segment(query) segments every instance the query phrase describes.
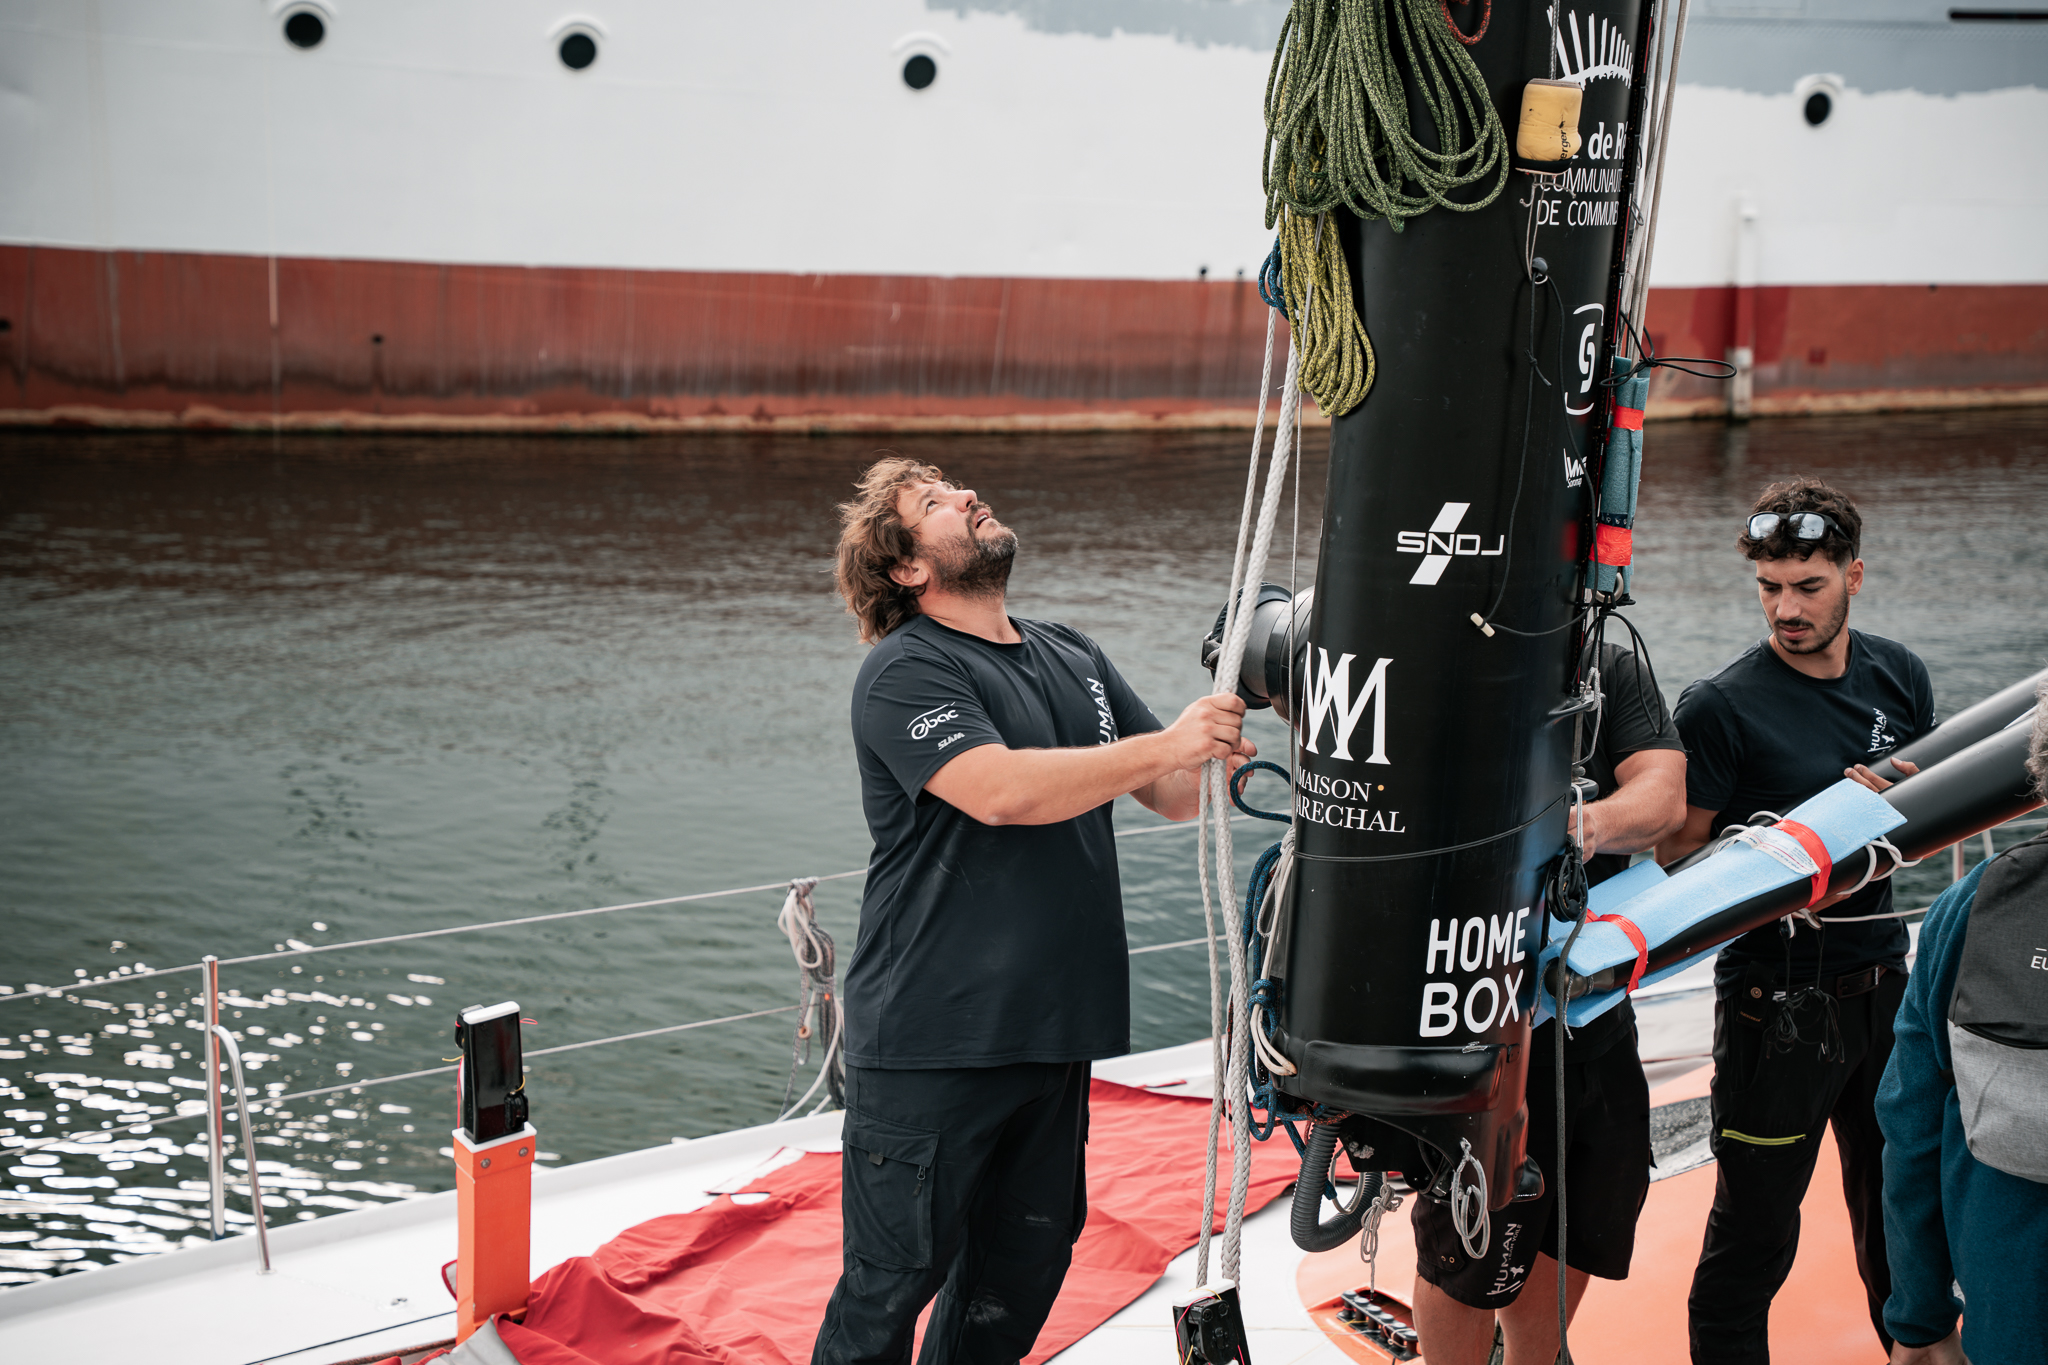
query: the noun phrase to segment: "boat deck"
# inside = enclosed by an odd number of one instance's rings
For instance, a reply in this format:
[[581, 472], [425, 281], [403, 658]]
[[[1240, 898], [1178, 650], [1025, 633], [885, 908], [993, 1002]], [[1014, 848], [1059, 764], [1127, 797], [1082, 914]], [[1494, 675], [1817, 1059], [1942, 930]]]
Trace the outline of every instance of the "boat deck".
[[[271, 1234], [273, 1274], [259, 1274], [254, 1238], [244, 1236], [34, 1284], [0, 1294], [0, 1359], [124, 1359], [146, 1333], [156, 1365], [330, 1365], [386, 1357], [446, 1341], [454, 1329], [453, 1303], [439, 1270], [456, 1251], [453, 1191], [277, 1228]], [[742, 1130], [534, 1173], [532, 1263], [538, 1270], [593, 1251], [620, 1232], [655, 1216], [692, 1210], [806, 1151], [837, 1150], [841, 1118], [834, 1114]], [[1636, 1274], [1625, 1284], [1597, 1284], [1574, 1331], [1575, 1354], [1585, 1361], [1683, 1359], [1684, 1297], [1714, 1179], [1701, 1141], [1667, 1153], [1642, 1223]], [[1287, 1201], [1282, 1198], [1246, 1220], [1241, 1295], [1253, 1359], [1264, 1365], [1382, 1360], [1360, 1341], [1333, 1342], [1310, 1317], [1310, 1309], [1365, 1280], [1355, 1247], [1304, 1258], [1289, 1238]], [[1798, 1357], [1814, 1361], [1860, 1359], [1874, 1349], [1848, 1247], [1838, 1182], [1825, 1170], [1816, 1178], [1795, 1282], [1802, 1286]], [[1712, 996], [1704, 966], [1638, 996], [1642, 1049], [1657, 1105], [1705, 1094]], [[1076, 1365], [1173, 1358], [1169, 1305], [1194, 1286], [1194, 1253], [1180, 1255], [1151, 1288], [1058, 1358]], [[1207, 1094], [1210, 1052], [1205, 1041], [1097, 1063], [1097, 1077], [1170, 1093]], [[1404, 1303], [1413, 1288], [1413, 1255], [1405, 1216], [1386, 1226], [1377, 1284]]]
[[[386, 1355], [444, 1340], [454, 1332], [454, 1304], [438, 1272], [456, 1251], [453, 1191], [272, 1230], [273, 1273], [259, 1274], [254, 1238], [240, 1237], [25, 1286], [0, 1295], [0, 1359], [123, 1359], [146, 1331], [154, 1365], [324, 1365]], [[532, 1264], [538, 1269], [591, 1252], [621, 1231], [658, 1214], [688, 1212], [804, 1151], [837, 1150], [841, 1116], [832, 1114], [733, 1132], [534, 1173]], [[1153, 1288], [1060, 1358], [1064, 1361], [1104, 1363], [1172, 1356], [1168, 1303], [1193, 1285], [1193, 1252], [1181, 1255]], [[1267, 1362], [1344, 1361], [1303, 1314], [1290, 1275], [1249, 1276], [1243, 1300], [1256, 1360]], [[1138, 1086], [1194, 1076], [1178, 1093], [1205, 1092], [1209, 1044], [1200, 1042], [1097, 1064], [1097, 1076]], [[1245, 1224], [1244, 1251], [1247, 1266], [1290, 1265], [1300, 1256], [1289, 1241], [1285, 1201], [1277, 1201]]]

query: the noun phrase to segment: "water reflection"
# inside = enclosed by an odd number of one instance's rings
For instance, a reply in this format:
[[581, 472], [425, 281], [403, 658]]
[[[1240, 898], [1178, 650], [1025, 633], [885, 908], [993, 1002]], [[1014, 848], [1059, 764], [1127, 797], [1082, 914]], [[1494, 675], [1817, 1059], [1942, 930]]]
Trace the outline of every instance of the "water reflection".
[[[862, 651], [829, 586], [833, 507], [877, 443], [853, 438], [525, 441], [11, 435], [0, 448], [0, 683], [12, 703], [0, 732], [4, 982], [21, 984], [733, 886], [860, 867], [866, 856], [844, 706]], [[1871, 579], [1854, 619], [1923, 652], [1945, 712], [2039, 666], [2048, 650], [2039, 514], [2048, 486], [2043, 418], [2025, 413], [1652, 428], [1639, 536], [1641, 624], [1667, 695], [1745, 646], [1762, 628], [1732, 536], [1758, 483], [1796, 471], [1825, 474], [1865, 502]], [[791, 1002], [796, 982], [770, 893], [227, 970], [228, 1015], [258, 1089], [273, 1096], [440, 1065], [456, 1008], [517, 998], [536, 1048]], [[1014, 607], [1089, 630], [1163, 715], [1204, 690], [1193, 644], [1220, 605], [1249, 442], [1233, 434], [904, 439], [891, 443], [967, 478], [1023, 537]], [[58, 1001], [0, 1003], [0, 1144], [95, 1132], [198, 1108], [198, 1029], [190, 974], [98, 987]], [[790, 1022], [779, 1017], [538, 1060], [530, 1087], [547, 1155], [576, 1160], [772, 1118], [788, 1067]], [[104, 1146], [10, 1155], [0, 1218], [0, 1282], [122, 1258], [202, 1235], [204, 1154], [190, 1121]], [[275, 1221], [446, 1186], [450, 1088], [445, 1076], [291, 1101], [261, 1124], [256, 1142]], [[1201, 932], [1188, 835], [1170, 832], [1121, 844], [1133, 944], [1172, 942]], [[1201, 954], [1179, 950], [1134, 958], [1134, 1045], [1164, 1046], [1207, 1030]], [[1322, 470], [1313, 460], [1301, 487], [1299, 561], [1282, 545], [1274, 573], [1311, 578]], [[850, 945], [857, 881], [820, 888], [821, 921]], [[1929, 866], [1905, 890], [1924, 899], [1945, 878]], [[1254, 729], [1262, 748], [1283, 749], [1269, 716]]]

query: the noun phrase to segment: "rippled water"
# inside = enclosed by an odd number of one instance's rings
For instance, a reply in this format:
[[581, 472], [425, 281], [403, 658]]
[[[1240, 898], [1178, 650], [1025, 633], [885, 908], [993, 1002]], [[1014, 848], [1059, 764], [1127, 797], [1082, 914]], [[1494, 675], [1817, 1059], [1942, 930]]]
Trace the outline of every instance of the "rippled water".
[[[673, 895], [859, 868], [867, 853], [844, 709], [862, 649], [829, 589], [832, 507], [875, 444], [857, 439], [494, 440], [0, 435], [0, 763], [1, 981], [12, 986]], [[2048, 500], [2048, 422], [2040, 412], [1652, 428], [1638, 547], [1642, 625], [1668, 696], [1761, 633], [1746, 567], [1728, 547], [1755, 486], [1792, 471], [1825, 473], [1864, 501], [1870, 580], [1853, 620], [1921, 650], [1945, 712], [2048, 662], [2048, 557], [2037, 529]], [[227, 1008], [258, 1090], [278, 1095], [442, 1065], [458, 1007], [517, 998], [533, 1049], [790, 1003], [796, 982], [771, 891], [732, 898], [226, 968]], [[22, 1145], [198, 1108], [195, 974], [186, 973], [0, 1006], [0, 1284], [127, 1257], [204, 1235], [204, 1156], [197, 1122], [24, 1155]], [[893, 444], [967, 477], [1022, 535], [1014, 608], [1092, 632], [1163, 716], [1204, 690], [1193, 645], [1219, 606], [1243, 483], [1246, 439], [1227, 434], [905, 439]], [[792, 1020], [784, 1015], [538, 1059], [528, 1086], [545, 1149], [569, 1162], [772, 1118], [789, 1072]], [[441, 1075], [288, 1102], [260, 1123], [256, 1144], [275, 1222], [448, 1186], [452, 1083]], [[1133, 945], [1173, 942], [1201, 932], [1189, 833], [1129, 837], [1120, 845]], [[1177, 949], [1134, 958], [1134, 1046], [1159, 1047], [1207, 1032], [1201, 951]], [[820, 920], [850, 946], [858, 880], [819, 889]], [[1310, 579], [1322, 465], [1312, 460], [1302, 486], [1302, 583]], [[1928, 866], [1905, 885], [1923, 903], [1947, 875]], [[1121, 829], [1158, 823], [1132, 806]], [[1279, 749], [1269, 716], [1254, 736]]]

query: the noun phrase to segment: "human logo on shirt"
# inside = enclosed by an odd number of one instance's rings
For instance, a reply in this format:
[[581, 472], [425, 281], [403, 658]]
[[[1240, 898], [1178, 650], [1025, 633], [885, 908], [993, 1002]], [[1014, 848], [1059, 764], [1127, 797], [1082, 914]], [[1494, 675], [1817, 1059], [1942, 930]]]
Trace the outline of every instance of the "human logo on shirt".
[[907, 727], [913, 741], [922, 741], [941, 725], [957, 719], [959, 714], [957, 708], [948, 705], [934, 708], [914, 718]]
[[1099, 744], [1113, 744], [1117, 738], [1114, 716], [1103, 685], [1097, 678], [1089, 677], [1087, 681], [1098, 715]]
[[1874, 721], [1872, 727], [1868, 752], [1873, 754], [1886, 753], [1898, 746], [1898, 739], [1888, 731], [1889, 721], [1882, 709], [1873, 708]]

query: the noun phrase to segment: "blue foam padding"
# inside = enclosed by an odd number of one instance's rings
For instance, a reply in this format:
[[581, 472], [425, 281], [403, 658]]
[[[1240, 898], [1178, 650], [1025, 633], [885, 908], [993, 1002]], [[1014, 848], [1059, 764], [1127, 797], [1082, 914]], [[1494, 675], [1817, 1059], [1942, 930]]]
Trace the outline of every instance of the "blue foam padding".
[[[1591, 888], [1588, 898], [1589, 911], [1596, 914], [1607, 913], [1667, 879], [1666, 874], [1653, 860], [1646, 859]], [[1551, 996], [1539, 985], [1549, 964], [1557, 956], [1572, 927], [1571, 922], [1549, 918], [1544, 948], [1540, 951], [1537, 971], [1538, 991], [1537, 1004], [1531, 1016], [1532, 1027], [1540, 1025], [1552, 1016]], [[1583, 1001], [1575, 1001], [1572, 1009], [1575, 1016]], [[1569, 1021], [1574, 1027], [1584, 1021], [1574, 1017]]]
[[[1610, 913], [1668, 878], [1653, 860], [1644, 860], [1590, 889], [1588, 897], [1589, 914]], [[1545, 946], [1539, 954], [1537, 1004], [1532, 1015], [1532, 1026], [1540, 1025], [1552, 1017], [1551, 996], [1541, 986], [1545, 971], [1561, 950], [1572, 929], [1571, 922], [1552, 917], [1548, 922]], [[1576, 1027], [1613, 1005], [1604, 995], [1574, 1001], [1570, 1014], [1569, 1025]], [[1584, 1008], [1591, 1001], [1606, 1001], [1596, 1010], [1588, 1014]], [[1656, 973], [1656, 979], [1668, 975], [1669, 971]], [[1654, 978], [1646, 977], [1644, 984]]]
[[[1769, 891], [1803, 880], [1794, 871], [1760, 849], [1737, 842], [1674, 877], [1623, 886], [1645, 863], [1593, 889], [1589, 902], [1594, 913], [1623, 913], [1640, 929], [1652, 951], [1707, 917]], [[1819, 835], [1832, 860], [1841, 861], [1904, 822], [1905, 817], [1877, 794], [1846, 777], [1785, 815]], [[1636, 948], [1618, 924], [1587, 924], [1573, 946], [1569, 967], [1583, 976], [1636, 959]], [[1552, 1014], [1552, 1001], [1542, 985], [1549, 963], [1556, 957], [1571, 926], [1552, 920], [1552, 941], [1538, 957], [1536, 1023]], [[1618, 989], [1573, 1000], [1566, 1015], [1568, 1025], [1578, 1027], [1614, 1007], [1627, 992]], [[1709, 956], [1704, 953], [1645, 977], [1642, 985], [1669, 977]]]

